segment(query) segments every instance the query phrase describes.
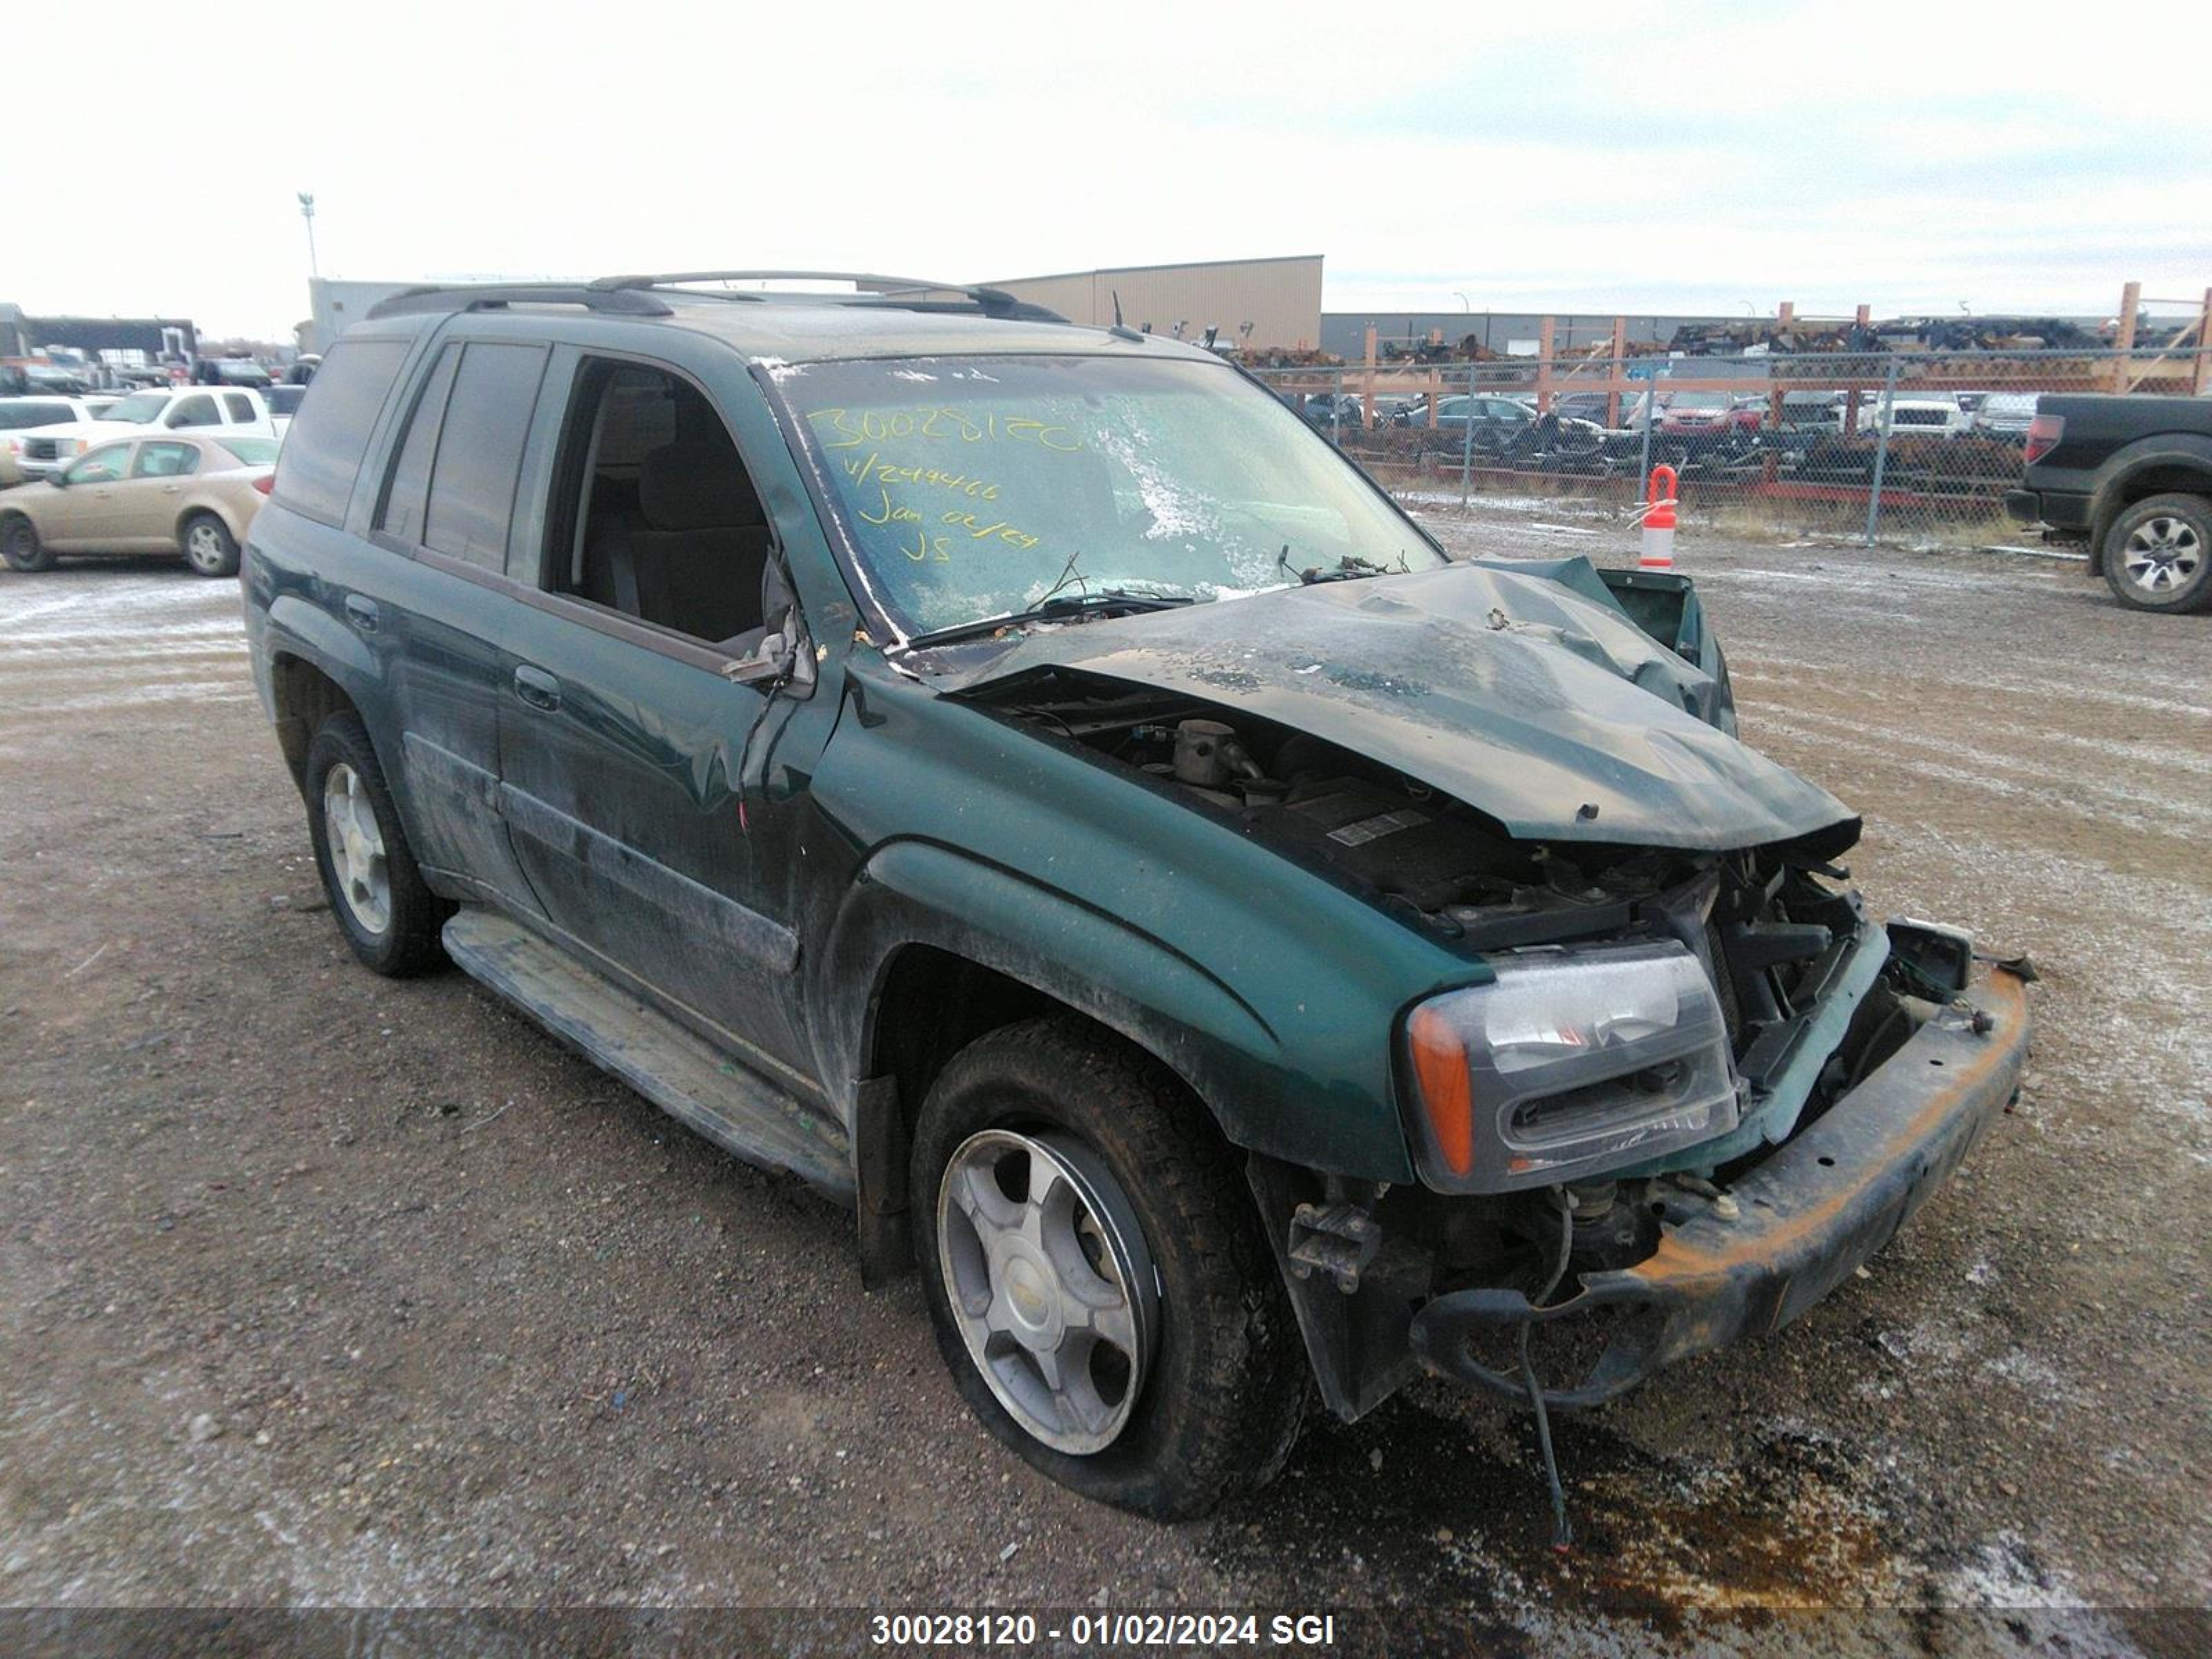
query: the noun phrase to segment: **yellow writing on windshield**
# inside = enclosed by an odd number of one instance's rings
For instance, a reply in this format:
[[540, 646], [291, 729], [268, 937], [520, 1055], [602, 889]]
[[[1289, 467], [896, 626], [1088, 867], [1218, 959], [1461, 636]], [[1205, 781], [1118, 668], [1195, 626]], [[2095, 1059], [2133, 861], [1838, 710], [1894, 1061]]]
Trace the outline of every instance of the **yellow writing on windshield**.
[[987, 516], [956, 511], [945, 512], [940, 522], [965, 532], [972, 540], [996, 540], [1022, 550], [1029, 550], [1038, 545], [1040, 538], [1003, 520], [986, 521]]
[[865, 458], [848, 457], [842, 465], [857, 484], [876, 482], [882, 485], [911, 483], [942, 488], [987, 501], [996, 501], [1000, 493], [1000, 485], [971, 475], [920, 465], [901, 466], [882, 464], [879, 453], [872, 451]]
[[834, 436], [824, 441], [830, 449], [854, 449], [864, 444], [912, 439], [953, 441], [970, 444], [995, 441], [1026, 443], [1058, 453], [1075, 453], [1084, 447], [1079, 435], [1065, 425], [1034, 417], [991, 412], [977, 417], [958, 410], [941, 406], [909, 410], [852, 410], [840, 406], [810, 412], [810, 422], [826, 422]]

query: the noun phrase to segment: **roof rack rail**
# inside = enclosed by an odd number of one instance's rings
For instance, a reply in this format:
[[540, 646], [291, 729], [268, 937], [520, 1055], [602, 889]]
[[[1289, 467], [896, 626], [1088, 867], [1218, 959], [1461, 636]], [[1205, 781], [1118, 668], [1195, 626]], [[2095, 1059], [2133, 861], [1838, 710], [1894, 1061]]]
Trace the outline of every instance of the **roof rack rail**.
[[590, 285], [595, 289], [609, 292], [631, 292], [690, 283], [738, 281], [841, 281], [852, 283], [859, 291], [854, 298], [892, 300], [897, 297], [932, 293], [959, 295], [989, 315], [1063, 320], [1059, 315], [1024, 301], [1001, 289], [967, 283], [865, 272], [822, 270], [746, 269], [611, 276], [598, 279]]
[[407, 313], [474, 311], [501, 308], [514, 304], [568, 304], [582, 306], [592, 311], [635, 316], [668, 316], [673, 314], [668, 305], [648, 294], [629, 288], [605, 289], [597, 284], [553, 283], [428, 285], [403, 290], [376, 303], [367, 314], [373, 319]]

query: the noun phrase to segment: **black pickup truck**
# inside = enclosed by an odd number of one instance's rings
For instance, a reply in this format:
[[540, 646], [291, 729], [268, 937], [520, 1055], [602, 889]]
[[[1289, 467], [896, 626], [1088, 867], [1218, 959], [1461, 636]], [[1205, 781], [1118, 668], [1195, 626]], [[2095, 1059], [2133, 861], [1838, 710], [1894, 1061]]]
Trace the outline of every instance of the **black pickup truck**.
[[2101, 574], [2122, 604], [2136, 609], [2179, 613], [2212, 609], [2212, 398], [2044, 395], [2027, 437], [2023, 487], [2007, 495], [2007, 511], [2021, 522], [2042, 525], [2059, 538], [2087, 541], [2092, 574]]

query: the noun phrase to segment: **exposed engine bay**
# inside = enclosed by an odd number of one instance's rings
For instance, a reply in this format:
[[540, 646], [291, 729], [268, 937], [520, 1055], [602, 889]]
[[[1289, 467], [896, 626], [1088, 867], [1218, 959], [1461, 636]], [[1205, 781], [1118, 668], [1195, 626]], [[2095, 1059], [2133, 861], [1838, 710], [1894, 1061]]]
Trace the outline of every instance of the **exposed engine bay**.
[[[1347, 888], [1413, 928], [1470, 955], [1587, 940], [1674, 939], [1696, 955], [1711, 976], [1748, 1108], [1781, 1080], [1817, 1006], [1835, 984], [1864, 921], [1859, 900], [1832, 860], [1856, 838], [1856, 823], [1791, 843], [1725, 854], [1516, 840], [1477, 810], [1328, 741], [1211, 704], [1064, 672], [998, 701], [1008, 714], [1151, 777], [1196, 807], [1231, 817], [1244, 833]], [[1898, 963], [1864, 1000], [1796, 1115], [1808, 1122], [1905, 1041], [1917, 1021], [1908, 964]], [[1584, 1191], [1577, 1232], [1578, 1261], [1614, 1261], [1650, 1248], [1650, 1228], [1597, 1220], [1610, 1200]]]
[[[1784, 887], [1811, 927], [1787, 935], [1768, 933], [1757, 951], [1765, 967], [1818, 954], [1820, 929], [1850, 927], [1855, 913], [1846, 896], [1816, 878], [1852, 836], [1820, 837], [1818, 844], [1733, 855], [1515, 839], [1480, 811], [1326, 740], [1182, 698], [1066, 673], [1003, 703], [1012, 712], [1236, 817], [1244, 832], [1348, 886], [1413, 927], [1471, 950], [1493, 950], [1632, 931], [1668, 896], [1686, 887], [1717, 927], [1772, 917]], [[1746, 907], [1713, 901], [1710, 890], [1748, 882], [1764, 889], [1760, 902]], [[1777, 1003], [1748, 987], [1729, 1004], [1769, 1014]], [[1734, 866], [1735, 882], [1717, 879], [1723, 866]]]

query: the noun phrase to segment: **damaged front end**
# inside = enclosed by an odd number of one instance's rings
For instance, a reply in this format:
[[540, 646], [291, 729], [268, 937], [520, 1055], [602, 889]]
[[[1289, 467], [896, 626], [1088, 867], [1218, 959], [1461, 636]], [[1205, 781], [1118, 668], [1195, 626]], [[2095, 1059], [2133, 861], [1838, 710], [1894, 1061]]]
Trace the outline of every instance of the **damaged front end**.
[[[1592, 631], [1616, 659], [1602, 675], [1589, 648], [1491, 621], [1472, 639], [1467, 617], [1408, 600], [1400, 592], [1305, 606], [1289, 629], [1245, 630], [1233, 658], [1197, 630], [1179, 644], [1152, 619], [1141, 659], [1101, 623], [999, 661], [963, 698], [1085, 751], [1382, 910], [1467, 963], [1459, 980], [1405, 1006], [1394, 1036], [1399, 1109], [1418, 1181], [1355, 1181], [1253, 1154], [1247, 1166], [1331, 1410], [1348, 1420], [1370, 1409], [1420, 1368], [1526, 1399], [1516, 1350], [1535, 1333], [1548, 1402], [1582, 1407], [1612, 1398], [1664, 1364], [1794, 1319], [1888, 1240], [2016, 1092], [2028, 1030], [2020, 972], [1994, 968], [1977, 983], [1971, 943], [1951, 929], [1869, 920], [1841, 864], [1860, 826], [1834, 799], [1735, 742], [1726, 700], [1680, 655], [1658, 671], [1614, 635]], [[1346, 672], [1346, 605], [1422, 635], [1426, 671]], [[1480, 687], [1487, 718], [1438, 706], [1437, 686]], [[1603, 679], [1646, 704], [1607, 702]]]

